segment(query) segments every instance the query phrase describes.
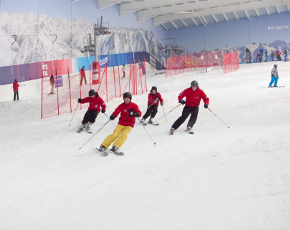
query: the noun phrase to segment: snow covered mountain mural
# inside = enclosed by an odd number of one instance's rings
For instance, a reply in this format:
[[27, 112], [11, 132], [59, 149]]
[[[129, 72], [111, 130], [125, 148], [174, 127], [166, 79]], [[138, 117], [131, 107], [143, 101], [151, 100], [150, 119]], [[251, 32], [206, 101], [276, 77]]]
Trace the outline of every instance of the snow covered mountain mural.
[[[283, 53], [285, 47], [289, 52], [290, 48], [290, 43], [288, 43], [282, 40], [278, 40], [271, 43], [263, 43], [265, 44], [259, 43], [252, 43], [245, 46], [233, 48], [229, 47], [225, 47], [218, 49], [226, 52], [230, 52], [237, 51], [240, 63], [245, 63], [246, 61], [246, 48], [248, 48], [250, 50], [251, 54], [252, 62], [256, 62], [257, 58], [257, 52], [263, 50], [262, 57], [263, 62], [265, 59], [265, 50], [267, 49], [269, 56], [271, 51], [271, 49], [274, 53], [278, 50], [277, 49], [281, 51]], [[275, 56], [275, 60], [277, 60], [276, 55]]]
[[[84, 37], [90, 33], [93, 37], [93, 23], [87, 20], [68, 20], [61, 18], [51, 18], [43, 14], [39, 15], [23, 13], [15, 13], [11, 14], [6, 12], [0, 12], [0, 66], [6, 66], [37, 62], [63, 59], [81, 57], [87, 55], [82, 53]], [[163, 45], [154, 36], [153, 31], [138, 29], [116, 28], [111, 28], [111, 35], [100, 36], [99, 40], [100, 48], [99, 46], [100, 55], [119, 53], [136, 52], [145, 51], [156, 57], [156, 59], [164, 62], [166, 55], [157, 48]]]

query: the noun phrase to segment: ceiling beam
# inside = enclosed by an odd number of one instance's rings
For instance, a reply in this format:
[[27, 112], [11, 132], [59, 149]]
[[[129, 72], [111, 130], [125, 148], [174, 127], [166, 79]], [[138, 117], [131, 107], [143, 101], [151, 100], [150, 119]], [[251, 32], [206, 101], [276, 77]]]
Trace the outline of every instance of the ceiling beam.
[[288, 10], [290, 13], [290, 8], [288, 3], [287, 6]]
[[178, 28], [178, 27], [171, 19], [170, 21], [177, 30]]
[[239, 20], [239, 19], [235, 12], [233, 12], [237, 20]]
[[212, 8], [203, 10], [201, 10], [194, 12], [187, 12], [171, 14], [160, 16], [154, 17], [153, 20], [153, 25], [156, 26], [171, 20], [183, 19], [197, 17], [216, 14], [238, 11], [256, 8], [263, 7], [271, 6], [282, 3], [290, 3], [290, 0], [263, 0], [265, 1], [260, 1], [245, 3], [242, 5], [233, 5], [221, 7]]
[[122, 2], [126, 2], [123, 0], [124, 1], [116, 0], [98, 0], [98, 9], [102, 9], [113, 5], [121, 3]]
[[250, 19], [249, 15], [247, 11], [248, 10], [244, 10], [244, 12], [246, 15], [248, 19]]
[[206, 24], [201, 18], [200, 16], [199, 18], [201, 22], [202, 22], [205, 27], [206, 25]]
[[203, 17], [205, 16], [201, 16], [201, 17], [206, 24], [208, 24], [207, 20]]
[[184, 27], [188, 27], [186, 23], [185, 23], [183, 19], [181, 19], [181, 22], [186, 26]]
[[168, 31], [168, 28], [163, 24], [160, 25], [163, 26], [165, 29], [166, 30]]
[[256, 13], [257, 17], [259, 17], [259, 15], [257, 9], [254, 9]]
[[228, 19], [226, 15], [225, 14], [224, 12], [223, 15], [225, 18], [227, 22], [228, 20]]
[[267, 13], [269, 16], [269, 12], [267, 7], [265, 7]]
[[197, 27], [198, 25], [194, 18], [191, 18], [191, 19], [195, 24]]
[[276, 6], [278, 13], [279, 15], [280, 13], [278, 6], [276, 4]]
[[[192, 0], [152, 0], [146, 0], [142, 1], [129, 3], [122, 3], [120, 6], [120, 16], [137, 11], [154, 7], [161, 7], [163, 6], [176, 4], [180, 3], [184, 3], [192, 1]], [[107, 0], [103, 0], [101, 1], [105, 1]]]
[[216, 22], [217, 24], [218, 22], [218, 21], [215, 16], [216, 15], [212, 15], [212, 16]]
[[[186, 11], [184, 12], [185, 14], [187, 11], [205, 9], [210, 9], [214, 7], [220, 7], [227, 6], [231, 4], [235, 4], [240, 3], [249, 2], [249, 0], [231, 0], [233, 1], [226, 0], [212, 1], [214, 0], [210, 1], [207, 1], [191, 3], [179, 5], [174, 5], [165, 7], [161, 7], [156, 9], [152, 9], [148, 10], [138, 11], [138, 21], [144, 20], [160, 15]], [[120, 7], [120, 15], [122, 15], [122, 12]], [[122, 4], [125, 5], [131, 5], [129, 4]], [[254, 1], [258, 1], [260, 0], [256, 0]]]

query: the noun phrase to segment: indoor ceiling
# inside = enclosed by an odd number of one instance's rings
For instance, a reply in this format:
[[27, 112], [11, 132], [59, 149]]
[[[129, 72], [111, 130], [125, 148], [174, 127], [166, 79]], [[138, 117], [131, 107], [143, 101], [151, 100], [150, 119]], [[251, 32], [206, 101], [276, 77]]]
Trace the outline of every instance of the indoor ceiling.
[[98, 0], [98, 8], [101, 9], [116, 4], [120, 4], [120, 16], [122, 16], [137, 11], [138, 15], [138, 21], [140, 21], [152, 18], [154, 26], [161, 25], [166, 30], [171, 30], [189, 27], [200, 26], [205, 26], [209, 24], [217, 23], [226, 21], [230, 21], [248, 18], [258, 17], [264, 15], [278, 14], [284, 12], [290, 12], [290, 0], [194, 0], [133, 0], [129, 1], [107, 0]]

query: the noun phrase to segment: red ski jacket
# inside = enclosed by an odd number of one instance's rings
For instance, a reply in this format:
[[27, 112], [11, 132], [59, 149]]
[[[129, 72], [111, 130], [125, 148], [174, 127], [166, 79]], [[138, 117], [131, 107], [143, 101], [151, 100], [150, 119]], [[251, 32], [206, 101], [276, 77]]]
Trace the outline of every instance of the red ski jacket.
[[130, 104], [123, 103], [118, 106], [115, 110], [112, 115], [115, 115], [116, 117], [121, 113], [118, 124], [125, 126], [131, 126], [133, 129], [135, 122], [135, 118], [134, 116], [130, 116], [129, 113], [130, 111], [137, 112], [140, 114], [140, 118], [141, 116], [141, 112], [136, 104], [132, 102], [128, 103]]
[[86, 70], [82, 69], [80, 71], [81, 76], [85, 75], [85, 71]]
[[160, 93], [155, 94], [149, 93], [148, 96], [148, 105], [150, 106], [157, 97], [158, 99], [158, 101], [152, 105], [155, 105], [159, 106], [157, 105], [159, 105], [159, 101], [162, 103], [163, 103], [163, 100]]
[[100, 112], [102, 106], [102, 109], [106, 109], [106, 105], [102, 98], [100, 98], [97, 94], [96, 97], [92, 98], [91, 97], [87, 97], [83, 99], [82, 100], [81, 104], [83, 104], [89, 102], [89, 106], [88, 110], [94, 110]]
[[191, 87], [186, 89], [180, 94], [179, 93], [178, 99], [179, 101], [186, 97], [186, 101], [185, 105], [191, 107], [195, 106], [199, 106], [201, 99], [203, 99], [204, 103], [205, 104], [209, 104], [209, 99], [203, 91], [199, 88], [197, 88], [194, 92]]
[[19, 85], [17, 81], [14, 81], [13, 84], [13, 91], [18, 91]]
[[281, 51], [276, 51], [276, 55], [281, 55]]

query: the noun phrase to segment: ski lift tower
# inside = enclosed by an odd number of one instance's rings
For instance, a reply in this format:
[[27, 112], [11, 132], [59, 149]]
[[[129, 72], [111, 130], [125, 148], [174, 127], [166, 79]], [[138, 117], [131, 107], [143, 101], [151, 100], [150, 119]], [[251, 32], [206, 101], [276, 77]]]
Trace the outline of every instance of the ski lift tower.
[[178, 46], [175, 42], [177, 38], [169, 38], [165, 39], [161, 39], [164, 44], [164, 47], [160, 47], [159, 49], [164, 51], [167, 55], [167, 58], [171, 58], [172, 56], [176, 56], [181, 54], [184, 53], [185, 53], [185, 48], [182, 46]]
[[[83, 53], [88, 52], [86, 53], [94, 54], [95, 58], [93, 63], [92, 74], [92, 84], [100, 84], [100, 71], [99, 52], [99, 36], [111, 34], [109, 30], [109, 23], [103, 23], [103, 18], [101, 15], [100, 23], [98, 18], [97, 23], [98, 24], [94, 24], [94, 41], [92, 41], [91, 34], [89, 34], [89, 37], [85, 37], [84, 40], [84, 49], [80, 51]], [[108, 26], [104, 26], [104, 24], [108, 24]]]

